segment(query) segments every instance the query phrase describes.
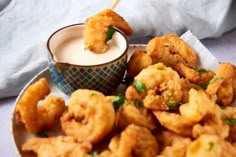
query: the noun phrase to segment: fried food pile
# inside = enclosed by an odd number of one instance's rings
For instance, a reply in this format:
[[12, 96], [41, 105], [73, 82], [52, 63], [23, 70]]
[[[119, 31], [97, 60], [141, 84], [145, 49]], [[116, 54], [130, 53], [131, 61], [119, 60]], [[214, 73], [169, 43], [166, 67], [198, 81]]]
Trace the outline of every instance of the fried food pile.
[[[71, 156], [90, 157], [94, 156], [103, 157], [190, 157], [236, 157], [236, 106], [231, 106], [236, 96], [236, 71], [235, 66], [230, 63], [220, 63], [216, 72], [196, 66], [197, 58], [196, 53], [183, 41], [177, 35], [167, 35], [162, 37], [157, 37], [151, 40], [147, 45], [147, 51], [138, 50], [134, 53], [129, 62], [127, 72], [129, 76], [133, 79], [128, 85], [123, 95], [111, 95], [107, 96], [100, 92], [93, 90], [83, 89], [79, 89], [72, 94], [66, 107], [62, 98], [55, 98], [56, 100], [47, 101], [47, 99], [52, 99], [50, 95], [46, 97], [50, 91], [44, 78], [29, 86], [17, 104], [15, 113], [18, 120], [23, 123], [28, 131], [32, 133], [37, 133], [50, 130], [54, 125], [59, 125], [63, 134], [51, 137], [34, 137], [29, 139], [22, 146], [22, 151], [33, 152], [41, 157], [52, 156]], [[42, 105], [38, 105], [38, 101], [45, 98]]]
[[84, 36], [86, 38], [84, 39], [85, 49], [97, 53], [104, 53], [108, 48], [107, 41], [111, 39], [113, 34], [115, 30], [112, 28], [115, 27], [119, 29], [124, 32], [125, 35], [130, 35], [132, 34], [132, 30], [128, 23], [118, 14], [112, 10], [110, 9], [106, 9], [88, 18], [85, 24], [86, 24]]

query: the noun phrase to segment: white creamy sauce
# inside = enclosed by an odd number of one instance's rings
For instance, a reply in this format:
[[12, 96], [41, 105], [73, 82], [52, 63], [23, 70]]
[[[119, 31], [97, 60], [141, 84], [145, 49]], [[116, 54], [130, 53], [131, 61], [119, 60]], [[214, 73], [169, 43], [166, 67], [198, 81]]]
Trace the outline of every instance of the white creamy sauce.
[[113, 40], [111, 40], [108, 42], [108, 46], [109, 46], [108, 50], [104, 53], [98, 54], [100, 53], [94, 53], [87, 50], [84, 50], [84, 42], [83, 38], [72, 38], [68, 40], [63, 42], [63, 43], [56, 47], [54, 51], [54, 60], [58, 62], [68, 63], [72, 64], [81, 65], [95, 65], [105, 63], [113, 60], [121, 56], [122, 52]]

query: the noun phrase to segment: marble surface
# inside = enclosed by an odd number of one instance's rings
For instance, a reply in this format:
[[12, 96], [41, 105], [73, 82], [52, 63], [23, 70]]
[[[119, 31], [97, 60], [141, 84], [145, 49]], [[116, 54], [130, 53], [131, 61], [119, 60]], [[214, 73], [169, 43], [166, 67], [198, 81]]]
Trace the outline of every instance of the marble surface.
[[[17, 156], [15, 149], [14, 143], [11, 134], [11, 116], [14, 108], [14, 104], [16, 99], [16, 97], [10, 97], [12, 98], [0, 99], [0, 127], [1, 131], [0, 142], [0, 156], [4, 156], [15, 157]], [[215, 39], [205, 39], [201, 41], [220, 62], [230, 62], [236, 65], [236, 29], [234, 30], [229, 32], [224, 34], [224, 35], [219, 38]], [[144, 39], [136, 39], [129, 42], [131, 43], [146, 43], [149, 39], [148, 37]]]

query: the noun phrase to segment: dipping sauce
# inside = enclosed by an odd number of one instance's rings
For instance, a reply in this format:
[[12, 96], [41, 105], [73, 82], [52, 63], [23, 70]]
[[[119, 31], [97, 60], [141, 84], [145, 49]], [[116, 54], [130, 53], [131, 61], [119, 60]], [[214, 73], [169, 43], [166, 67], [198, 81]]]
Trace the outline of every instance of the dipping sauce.
[[108, 46], [109, 47], [107, 51], [103, 53], [94, 53], [90, 51], [84, 49], [84, 42], [83, 37], [73, 37], [68, 39], [64, 41], [56, 47], [55, 46], [54, 55], [54, 60], [57, 62], [67, 63], [77, 65], [81, 65], [85, 66], [101, 64], [106, 63], [115, 59], [121, 56], [124, 51], [119, 48], [116, 42], [116, 36], [118, 36], [121, 34], [115, 33], [113, 36], [115, 39], [111, 39], [111, 40], [107, 42]]

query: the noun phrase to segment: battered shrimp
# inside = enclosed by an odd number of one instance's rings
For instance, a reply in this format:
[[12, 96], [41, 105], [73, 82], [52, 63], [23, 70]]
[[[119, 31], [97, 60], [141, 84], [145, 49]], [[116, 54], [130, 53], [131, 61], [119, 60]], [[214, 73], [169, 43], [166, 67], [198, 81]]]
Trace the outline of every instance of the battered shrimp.
[[207, 94], [202, 90], [196, 90], [192, 88], [192, 89], [189, 90], [189, 102], [184, 104], [180, 106], [179, 110], [181, 115], [182, 116], [188, 120], [194, 123], [200, 122], [207, 114], [214, 113], [214, 108], [216, 108], [215, 102], [209, 98]]
[[87, 20], [86, 24], [85, 33], [84, 37], [85, 35], [85, 49], [87, 49], [93, 52], [97, 53], [101, 53], [105, 52], [108, 48], [108, 46], [105, 41], [106, 39], [108, 28], [109, 26], [116, 27], [121, 30], [127, 35], [131, 35], [132, 34], [132, 30], [128, 23], [119, 15], [115, 12], [110, 9], [106, 9], [91, 17]]
[[32, 152], [36, 153], [38, 157], [47, 157], [54, 156], [73, 157], [78, 157], [76, 156], [83, 157], [89, 157], [91, 156], [86, 153], [88, 152], [92, 149], [92, 145], [88, 143], [78, 143], [73, 137], [67, 136], [57, 136], [59, 137], [41, 138], [37, 138], [37, 137], [29, 139], [27, 142], [22, 145], [22, 151]]
[[190, 46], [189, 46], [181, 39], [175, 34], [168, 34], [161, 37], [156, 37], [150, 40], [147, 45], [147, 53], [152, 57], [153, 63], [162, 62], [166, 65], [169, 66], [174, 67], [178, 62], [182, 62], [189, 65], [195, 65], [197, 60], [197, 56]]
[[189, 94], [189, 102], [184, 104], [180, 106], [179, 110], [182, 117], [183, 117], [187, 120], [192, 122], [194, 124], [192, 133], [195, 138], [200, 136], [200, 135], [205, 133], [218, 135], [224, 138], [228, 136], [229, 129], [227, 125], [226, 124], [222, 122], [221, 118], [220, 109], [215, 103], [204, 91], [205, 90], [200, 90], [190, 89]]
[[62, 129], [66, 135], [72, 136], [79, 141], [87, 141], [93, 143], [99, 142], [101, 140], [112, 130], [114, 124], [115, 116], [115, 112], [111, 101], [108, 99], [101, 93], [97, 91], [84, 89], [80, 89], [74, 92], [73, 92], [69, 101], [68, 107], [68, 111], [62, 116], [61, 121]]
[[207, 114], [201, 122], [200, 120], [200, 123], [195, 124], [193, 127], [192, 133], [194, 138], [197, 138], [203, 134], [217, 135], [218, 136], [223, 139], [227, 138], [229, 135], [229, 129], [230, 131], [229, 125], [226, 124], [221, 118], [220, 110], [221, 110], [216, 104], [214, 108], [212, 108], [211, 114]]
[[109, 148], [113, 154], [117, 157], [129, 157], [133, 156], [138, 157], [153, 157], [157, 155], [158, 151], [158, 144], [155, 138], [149, 130], [143, 127], [137, 126], [133, 124], [130, 124], [123, 132], [122, 130], [121, 135], [114, 136], [111, 140], [109, 144]]
[[180, 62], [176, 64], [174, 68], [179, 74], [188, 80], [200, 86], [204, 86], [205, 85], [213, 78], [215, 74], [212, 71], [200, 68], [193, 68], [188, 66], [181, 62]]
[[63, 99], [59, 97], [52, 96], [48, 96], [43, 102], [42, 105], [38, 106], [37, 113], [38, 121], [38, 125], [42, 127], [41, 128], [45, 129], [49, 129], [53, 127], [54, 126], [59, 122], [60, 122], [60, 118], [65, 110], [66, 109], [64, 99]]
[[236, 150], [232, 145], [232, 144], [226, 141], [215, 135], [208, 135], [204, 134], [206, 135], [202, 135], [197, 139], [190, 144], [187, 150], [186, 157], [235, 157], [236, 155]]
[[142, 107], [137, 107], [133, 104], [129, 103], [124, 105], [118, 110], [119, 117], [118, 115], [117, 119], [118, 127], [124, 129], [130, 124], [135, 124], [139, 126], [145, 127], [151, 130], [155, 129], [156, 127], [156, 121], [154, 115], [147, 110], [146, 108]]
[[191, 139], [188, 137], [181, 136], [172, 132], [168, 131], [163, 131], [159, 134], [158, 134], [156, 138], [157, 138], [158, 142], [162, 148], [161, 152], [160, 154], [165, 156], [166, 157], [185, 157], [187, 148], [190, 143], [191, 143]]
[[236, 85], [233, 85], [235, 76], [235, 66], [229, 63], [221, 63], [218, 68], [215, 76], [209, 83], [208, 88], [207, 86], [206, 92], [211, 95], [217, 95], [217, 102], [218, 104], [226, 106], [231, 104], [233, 102], [234, 98], [234, 86]]
[[170, 130], [180, 135], [187, 136], [192, 136], [192, 128], [194, 123], [186, 119], [182, 116], [180, 114], [167, 112], [168, 111], [153, 111], [153, 112], [157, 119], [160, 123], [161, 125]]
[[149, 109], [158, 110], [167, 110], [172, 107], [174, 107], [178, 104], [179, 104], [182, 99], [183, 92], [182, 94], [181, 80], [178, 74], [174, 70], [169, 67], [167, 67], [162, 63], [157, 63], [157, 64], [149, 66], [148, 68], [142, 70], [134, 79], [134, 80], [133, 84], [128, 87], [125, 94], [127, 99], [133, 101], [136, 99], [143, 102], [145, 107]]
[[18, 102], [16, 106], [15, 112], [16, 116], [19, 121], [23, 122], [27, 130], [32, 133], [37, 133], [44, 129], [48, 129], [53, 127], [54, 126], [59, 122], [59, 118], [64, 110], [65, 106], [65, 102], [62, 98], [50, 96], [45, 100], [41, 106], [38, 106], [38, 102], [43, 99], [50, 93], [50, 89], [45, 78], [43, 78], [28, 87]]
[[147, 51], [140, 50], [136, 50], [132, 55], [128, 63], [127, 68], [127, 74], [131, 76], [131, 77], [135, 77], [141, 70], [147, 67], [152, 64], [152, 58], [145, 52]]

